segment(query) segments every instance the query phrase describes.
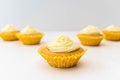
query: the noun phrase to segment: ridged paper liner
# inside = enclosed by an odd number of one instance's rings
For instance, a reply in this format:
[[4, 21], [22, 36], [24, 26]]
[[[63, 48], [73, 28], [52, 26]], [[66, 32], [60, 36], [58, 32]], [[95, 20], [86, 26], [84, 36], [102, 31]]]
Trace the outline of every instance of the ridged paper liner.
[[16, 34], [20, 32], [19, 31], [17, 32], [1, 32], [0, 35], [1, 38], [6, 41], [11, 41], [18, 40], [18, 39], [16, 35]]
[[21, 34], [17, 34], [17, 36], [22, 43], [26, 45], [32, 45], [39, 44], [43, 36], [42, 32], [41, 34], [33, 34], [27, 35]]
[[58, 55], [60, 56], [56, 55], [48, 55], [44, 53], [41, 52], [43, 51], [38, 50], [39, 54], [48, 62], [48, 64], [54, 67], [61, 68], [68, 68], [76, 65], [81, 57], [83, 56], [86, 51], [87, 50], [82, 51], [82, 52], [70, 55], [69, 54], [67, 55], [62, 56]]
[[101, 36], [95, 36], [85, 35], [77, 34], [77, 36], [80, 41], [83, 45], [92, 46], [98, 46], [101, 42], [103, 38], [102, 34]]
[[112, 32], [104, 30], [102, 31], [105, 39], [113, 41], [119, 41], [120, 39], [120, 32]]

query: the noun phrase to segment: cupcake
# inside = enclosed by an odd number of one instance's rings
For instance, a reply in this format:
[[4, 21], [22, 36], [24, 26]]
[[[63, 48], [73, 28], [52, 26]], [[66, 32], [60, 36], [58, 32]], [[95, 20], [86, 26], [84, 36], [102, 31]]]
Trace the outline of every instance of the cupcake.
[[109, 26], [102, 31], [105, 39], [113, 41], [119, 41], [120, 39], [120, 27], [119, 27], [115, 25], [110, 25], [112, 26]]
[[31, 26], [29, 26], [25, 27], [22, 31], [21, 29], [21, 32], [17, 34], [17, 36], [22, 43], [26, 45], [32, 45], [39, 44], [41, 39], [42, 39], [43, 35], [44, 34], [40, 32]]
[[5, 28], [4, 27], [0, 33], [1, 38], [6, 41], [11, 41], [18, 40], [18, 38], [16, 36], [17, 33], [19, 33], [19, 30], [15, 28], [12, 24], [7, 25]]
[[66, 68], [74, 66], [78, 63], [79, 59], [83, 56], [83, 54], [87, 51], [82, 48], [76, 43], [72, 41], [69, 37], [62, 35], [58, 37], [54, 40], [54, 41], [42, 46], [38, 49], [39, 54], [48, 62], [48, 64], [54, 67], [62, 68]]
[[103, 37], [97, 27], [90, 25], [89, 24], [86, 28], [81, 31], [79, 31], [81, 32], [77, 34], [77, 36], [80, 41], [83, 45], [92, 46], [98, 46], [101, 42], [103, 38]]

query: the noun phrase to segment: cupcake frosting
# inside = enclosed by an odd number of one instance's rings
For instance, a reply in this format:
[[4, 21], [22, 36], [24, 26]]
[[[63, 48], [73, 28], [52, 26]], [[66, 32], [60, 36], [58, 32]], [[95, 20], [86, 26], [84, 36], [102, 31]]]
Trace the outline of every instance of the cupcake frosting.
[[36, 29], [31, 26], [28, 26], [26, 27], [19, 33], [24, 34], [34, 34], [39, 33]]
[[105, 30], [115, 32], [120, 32], [120, 27], [115, 25], [110, 25], [112, 26], [108, 26]]
[[100, 34], [100, 32], [97, 27], [92, 25], [89, 25], [81, 31], [79, 32], [82, 34], [92, 35], [96, 34]]
[[58, 37], [54, 40], [55, 41], [47, 44], [48, 49], [53, 52], [70, 52], [75, 50], [79, 48], [79, 45], [71, 40], [71, 39], [67, 36], [62, 35]]
[[3, 27], [2, 32], [12, 32], [19, 31], [19, 30], [15, 28], [12, 24], [7, 25], [4, 29]]

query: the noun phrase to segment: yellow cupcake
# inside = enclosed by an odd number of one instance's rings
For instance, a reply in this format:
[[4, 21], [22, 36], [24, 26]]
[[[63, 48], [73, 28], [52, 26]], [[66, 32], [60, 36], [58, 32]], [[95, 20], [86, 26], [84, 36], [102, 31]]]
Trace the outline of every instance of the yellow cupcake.
[[97, 28], [97, 27], [90, 25], [89, 25], [79, 33], [77, 35], [78, 38], [83, 45], [92, 46], [98, 46], [101, 42], [103, 38], [103, 37], [100, 33], [100, 32]]
[[120, 27], [119, 27], [115, 25], [110, 25], [112, 26], [109, 26], [105, 29], [102, 31], [105, 39], [113, 41], [120, 41]]
[[39, 32], [34, 28], [30, 26], [28, 26], [24, 28], [20, 33], [16, 34], [19, 39], [23, 44], [28, 45], [32, 45], [39, 44], [43, 36], [43, 33]]
[[5, 28], [4, 27], [0, 33], [1, 38], [6, 41], [11, 41], [18, 40], [17, 36], [15, 35], [20, 32], [19, 31], [19, 30], [15, 28], [12, 24], [7, 25]]
[[82, 49], [84, 48], [79, 47], [79, 45], [71, 40], [69, 37], [65, 36], [61, 36], [59, 37], [53, 42], [49, 43], [46, 45], [41, 46], [38, 50], [39, 54], [48, 62], [48, 64], [54, 67], [62, 68], [66, 68], [75, 66], [78, 62], [80, 58], [81, 58], [86, 51], [87, 50]]

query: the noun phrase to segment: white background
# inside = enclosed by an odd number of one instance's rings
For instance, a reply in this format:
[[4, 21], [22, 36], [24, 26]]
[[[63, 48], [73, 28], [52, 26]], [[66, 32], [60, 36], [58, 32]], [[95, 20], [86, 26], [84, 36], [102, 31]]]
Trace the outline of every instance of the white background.
[[57, 30], [71, 30], [71, 31], [75, 30], [79, 30], [89, 24], [95, 25], [99, 27], [101, 29], [109, 25], [113, 24], [120, 25], [120, 8], [119, 10], [120, 5], [120, 1], [118, 0], [0, 0], [0, 28], [4, 27], [7, 24], [11, 23], [15, 25], [17, 27], [21, 29], [27, 25], [31, 25], [38, 28], [42, 31], [52, 30], [50, 31]]
[[[39, 55], [37, 51], [40, 46], [47, 43], [47, 42], [51, 41], [57, 36], [61, 34], [65, 34], [69, 36], [75, 41], [79, 43], [79, 41], [76, 37], [75, 34], [78, 32], [45, 32], [46, 35], [44, 37], [41, 42], [41, 44], [37, 45], [29, 46], [21, 44], [19, 41], [15, 41], [11, 42], [2, 41], [2, 39], [0, 39], [0, 80], [120, 80], [120, 42], [115, 42], [103, 40], [100, 46], [93, 47], [91, 46], [85, 46], [79, 45], [81, 46], [85, 49], [87, 49], [87, 51], [83, 57], [82, 55], [82, 57], [78, 63], [78, 65], [72, 68], [62, 69], [56, 68], [49, 66], [45, 60]], [[51, 37], [48, 37], [49, 36]]]
[[[60, 34], [67, 34], [76, 41], [79, 42], [75, 36], [77, 32], [45, 32], [45, 35], [41, 43], [41, 44], [33, 46], [28, 46], [22, 45], [19, 41], [9, 42], [2, 41], [2, 39], [0, 39], [0, 80], [62, 80], [81, 80], [120, 80], [120, 51], [119, 46], [120, 48], [120, 42], [114, 42], [103, 40], [101, 45], [98, 47], [91, 47], [83, 46], [89, 50], [86, 53], [81, 59], [76, 67], [66, 69], [62, 69], [50, 67], [44, 59], [40, 56], [39, 56], [37, 51], [39, 47], [49, 41], [51, 41], [57, 36]], [[92, 24], [97, 26], [101, 29], [102, 29], [107, 26], [113, 24], [120, 25], [120, 9], [119, 11], [120, 5], [120, 1], [118, 0], [0, 0], [0, 29], [4, 27], [7, 24], [11, 23], [15, 25], [17, 27], [21, 29], [27, 25], [31, 25], [37, 28], [41, 31], [72, 31], [76, 30], [78, 31], [82, 28], [89, 24]]]

